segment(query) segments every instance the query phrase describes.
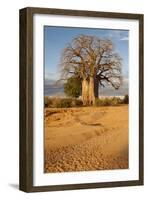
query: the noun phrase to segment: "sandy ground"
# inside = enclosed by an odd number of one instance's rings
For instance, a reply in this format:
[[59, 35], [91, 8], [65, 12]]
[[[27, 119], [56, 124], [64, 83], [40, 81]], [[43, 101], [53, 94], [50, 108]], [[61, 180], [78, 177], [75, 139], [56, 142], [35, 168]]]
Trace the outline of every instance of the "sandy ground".
[[45, 109], [45, 165], [45, 172], [57, 172], [80, 171], [94, 170], [113, 169], [121, 169], [128, 168], [128, 106], [122, 106], [112, 107], [94, 107], [72, 108], [61, 109], [59, 108], [51, 108]]

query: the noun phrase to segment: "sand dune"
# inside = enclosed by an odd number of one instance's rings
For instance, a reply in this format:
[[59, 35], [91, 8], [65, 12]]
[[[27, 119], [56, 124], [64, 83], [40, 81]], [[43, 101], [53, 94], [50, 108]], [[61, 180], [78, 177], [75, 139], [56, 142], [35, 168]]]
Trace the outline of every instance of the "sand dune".
[[56, 172], [79, 171], [95, 170], [110, 169], [123, 169], [128, 168], [128, 106], [118, 106], [116, 107], [94, 107], [72, 108], [49, 108], [45, 109], [45, 172]]

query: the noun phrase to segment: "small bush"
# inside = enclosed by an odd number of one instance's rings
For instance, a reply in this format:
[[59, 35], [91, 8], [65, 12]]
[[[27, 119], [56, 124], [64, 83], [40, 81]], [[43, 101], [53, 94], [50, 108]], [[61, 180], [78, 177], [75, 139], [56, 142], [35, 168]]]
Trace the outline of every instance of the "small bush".
[[47, 107], [51, 107], [52, 105], [53, 100], [46, 96], [45, 95], [44, 102], [44, 106]]
[[112, 105], [117, 105], [122, 104], [122, 99], [118, 97], [113, 97], [112, 100]]
[[52, 98], [51, 101], [52, 99], [52, 103], [51, 107], [56, 108], [56, 107], [60, 107], [61, 102], [59, 98]]
[[53, 98], [45, 97], [44, 100], [44, 105], [45, 107], [54, 108], [64, 108], [75, 107], [82, 106], [83, 104], [81, 100], [80, 99], [64, 98]]
[[106, 98], [100, 99], [96, 99], [95, 104], [97, 106], [116, 106], [121, 104], [122, 102], [122, 100], [118, 97], [114, 97], [112, 98]]
[[64, 90], [65, 94], [69, 97], [76, 98], [80, 96], [82, 92], [82, 85], [81, 80], [74, 76], [73, 76], [69, 78], [68, 78], [66, 83], [64, 85]]
[[67, 108], [72, 107], [72, 99], [58, 99], [58, 101], [56, 103], [55, 107], [60, 108]]
[[129, 102], [129, 96], [127, 95], [125, 95], [123, 101], [124, 104], [128, 104]]
[[72, 102], [72, 107], [79, 107], [83, 105], [83, 104], [82, 100], [78, 99], [73, 99]]
[[107, 98], [103, 99], [96, 99], [95, 102], [96, 106], [109, 106], [110, 104], [110, 100]]

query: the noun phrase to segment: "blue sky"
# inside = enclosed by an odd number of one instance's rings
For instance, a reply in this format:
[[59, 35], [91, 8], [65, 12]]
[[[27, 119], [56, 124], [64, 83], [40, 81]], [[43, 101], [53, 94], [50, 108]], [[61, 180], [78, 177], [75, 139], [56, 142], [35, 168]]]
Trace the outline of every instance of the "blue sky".
[[104, 38], [111, 39], [115, 47], [116, 52], [118, 53], [123, 60], [122, 71], [124, 79], [127, 80], [128, 78], [128, 47], [129, 31], [125, 30], [113, 30], [107, 29], [87, 28], [66, 27], [64, 27], [44, 26], [44, 57], [45, 77], [45, 81], [57, 80], [60, 78], [59, 67], [61, 53], [63, 48], [65, 48], [67, 44], [71, 42], [72, 39], [77, 36], [82, 34], [86, 35], [97, 36], [101, 38]]

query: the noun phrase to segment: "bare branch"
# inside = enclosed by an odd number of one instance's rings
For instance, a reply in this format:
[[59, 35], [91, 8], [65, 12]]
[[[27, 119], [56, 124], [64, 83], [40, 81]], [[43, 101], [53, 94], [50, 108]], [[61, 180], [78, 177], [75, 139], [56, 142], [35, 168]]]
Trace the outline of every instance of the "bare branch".
[[62, 53], [60, 65], [61, 69], [61, 77], [63, 78], [67, 78], [74, 74], [76, 76], [82, 78], [80, 79], [88, 78], [92, 76], [93, 76], [99, 79], [100, 83], [100, 85], [104, 86], [105, 84], [103, 83], [108, 83], [112, 85], [112, 87], [116, 88], [116, 89], [120, 87], [122, 75], [121, 77], [121, 66], [122, 60], [118, 54], [114, 51], [114, 47], [111, 40], [105, 39], [101, 39], [97, 37], [85, 35], [80, 35], [73, 39], [71, 43], [66, 46], [68, 47], [64, 48], [64, 49]]

